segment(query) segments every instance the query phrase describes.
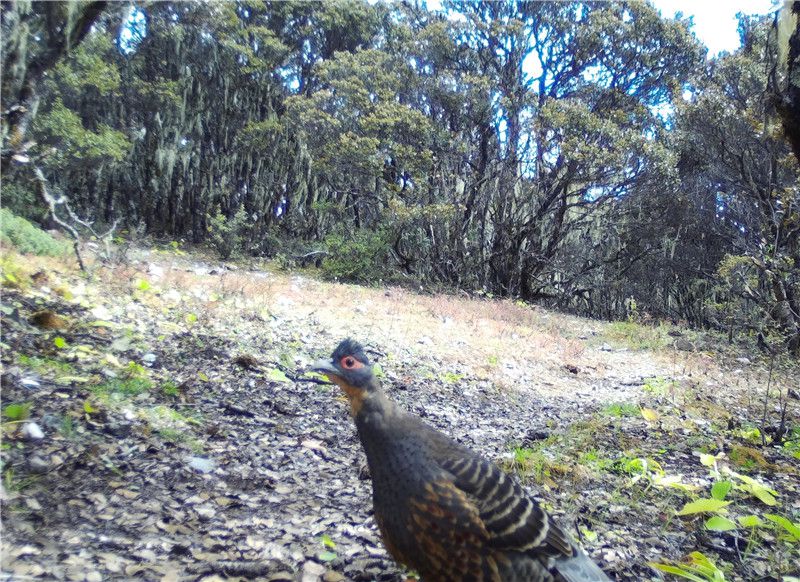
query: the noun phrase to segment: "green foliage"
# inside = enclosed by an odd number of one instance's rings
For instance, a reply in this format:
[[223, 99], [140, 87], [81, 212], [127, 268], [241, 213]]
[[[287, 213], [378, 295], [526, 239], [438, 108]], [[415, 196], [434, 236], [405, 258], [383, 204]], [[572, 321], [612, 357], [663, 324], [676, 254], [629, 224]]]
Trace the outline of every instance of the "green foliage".
[[321, 561], [326, 562], [334, 560], [337, 558], [337, 554], [335, 552], [336, 544], [327, 534], [323, 534], [320, 538], [324, 550], [318, 554], [318, 557]]
[[524, 447], [514, 447], [512, 450], [512, 459], [508, 462], [504, 463], [504, 469], [516, 472], [524, 478], [531, 479], [538, 483], [544, 483], [550, 480], [552, 473], [561, 469], [554, 461], [541, 447], [532, 448]]
[[445, 383], [450, 384], [456, 384], [464, 378], [464, 374], [458, 374], [453, 372], [447, 371], [440, 375], [440, 379]]
[[87, 129], [77, 113], [65, 106], [61, 98], [57, 97], [48, 112], [39, 115], [36, 119], [36, 124], [42, 143], [53, 146], [56, 154], [50, 163], [60, 166], [70, 163], [78, 163], [93, 164], [107, 162], [119, 162], [126, 158], [131, 148], [131, 144], [125, 134], [103, 123], [98, 123], [95, 131]]
[[143, 378], [115, 378], [89, 388], [94, 393], [101, 396], [111, 396], [134, 397], [148, 391], [152, 388], [152, 383], [149, 379]]
[[774, 523], [781, 528], [791, 541], [796, 542], [800, 542], [800, 524], [794, 523], [782, 516], [773, 514], [766, 514], [765, 518]]
[[660, 377], [654, 377], [646, 379], [642, 389], [646, 392], [655, 395], [666, 395], [671, 393], [677, 388], [677, 383], [673, 380], [667, 379]]
[[69, 251], [69, 247], [66, 243], [56, 240], [49, 234], [22, 217], [17, 216], [7, 209], [3, 207], [0, 211], [0, 239], [12, 245], [21, 253], [48, 256], [62, 256]]
[[127, 378], [138, 379], [142, 379], [147, 378], [148, 374], [148, 370], [143, 366], [135, 362], [131, 361], [125, 367], [122, 371], [123, 377]]
[[210, 241], [219, 254], [221, 259], [226, 260], [230, 258], [241, 250], [244, 237], [249, 227], [246, 210], [241, 205], [232, 217], [225, 216], [218, 204], [213, 214], [206, 214], [207, 230], [210, 236]]
[[274, 382], [283, 383], [290, 383], [291, 381], [284, 372], [276, 368], [275, 368], [268, 371], [267, 375], [267, 379]]
[[179, 390], [176, 384], [172, 381], [168, 381], [161, 385], [162, 392], [167, 396], [172, 397], [177, 397], [179, 394]]
[[98, 34], [92, 36], [76, 50], [72, 59], [63, 61], [55, 67], [55, 74], [57, 81], [63, 84], [65, 88], [77, 94], [93, 89], [100, 95], [120, 96], [121, 79], [119, 71], [116, 66], [104, 58], [104, 54], [113, 51], [114, 47], [110, 36]]
[[327, 236], [323, 242], [328, 252], [322, 264], [322, 271], [325, 277], [345, 281], [368, 283], [374, 283], [380, 280], [387, 279], [390, 273], [388, 265], [389, 250], [387, 233], [383, 230], [374, 230], [361, 229], [350, 233], [340, 230]]
[[39, 374], [60, 376], [73, 375], [76, 373], [75, 369], [72, 364], [61, 360], [44, 357], [32, 356], [27, 356], [21, 353], [17, 358], [18, 364], [31, 370]]
[[[44, 205], [36, 193], [29, 185], [15, 181], [4, 175], [2, 187], [2, 200], [3, 212], [9, 211], [15, 215], [26, 219], [33, 222], [40, 222], [46, 217], [46, 210]], [[4, 215], [0, 222], [5, 222], [5, 217]]]
[[725, 578], [724, 574], [710, 559], [700, 552], [695, 551], [690, 554], [684, 563], [667, 564], [659, 563], [649, 563], [650, 566], [660, 571], [678, 576], [694, 582], [725, 582]]
[[32, 403], [28, 402], [23, 402], [21, 403], [12, 403], [3, 407], [2, 412], [3, 418], [9, 421], [19, 421], [27, 419], [30, 415], [30, 412], [32, 408]]
[[732, 503], [729, 501], [725, 501], [712, 498], [705, 498], [686, 503], [676, 514], [680, 516], [688, 515], [692, 515], [700, 513], [715, 513]]
[[713, 484], [711, 490], [711, 495], [713, 499], [720, 500], [724, 500], [727, 495], [730, 491], [732, 487], [732, 481], [718, 481]]
[[603, 410], [604, 415], [616, 417], [634, 417], [640, 414], [640, 410], [639, 406], [631, 403], [613, 403], [606, 406]]

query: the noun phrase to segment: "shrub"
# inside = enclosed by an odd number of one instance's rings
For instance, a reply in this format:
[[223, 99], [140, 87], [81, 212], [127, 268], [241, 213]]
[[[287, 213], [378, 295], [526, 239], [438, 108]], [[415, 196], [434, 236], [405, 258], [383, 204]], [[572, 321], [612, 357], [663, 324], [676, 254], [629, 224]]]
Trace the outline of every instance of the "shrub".
[[243, 237], [248, 227], [246, 210], [241, 205], [232, 217], [228, 217], [222, 212], [221, 208], [218, 204], [214, 214], [207, 214], [207, 229], [210, 236], [211, 243], [219, 254], [221, 259], [226, 260], [230, 258], [241, 249]]
[[328, 278], [354, 282], [375, 282], [381, 279], [385, 279], [390, 272], [388, 264], [389, 254], [388, 236], [382, 228], [376, 231], [361, 229], [350, 233], [338, 231], [327, 236], [324, 240], [324, 244], [328, 253], [322, 264], [322, 272]]
[[21, 253], [51, 256], [60, 256], [68, 252], [69, 247], [66, 243], [55, 240], [52, 236], [23, 218], [15, 215], [4, 207], [0, 212], [0, 237], [4, 243], [12, 245]]
[[44, 207], [40, 202], [36, 193], [27, 186], [13, 181], [4, 180], [2, 187], [2, 206], [15, 214], [31, 221], [41, 221], [46, 217], [47, 213]]

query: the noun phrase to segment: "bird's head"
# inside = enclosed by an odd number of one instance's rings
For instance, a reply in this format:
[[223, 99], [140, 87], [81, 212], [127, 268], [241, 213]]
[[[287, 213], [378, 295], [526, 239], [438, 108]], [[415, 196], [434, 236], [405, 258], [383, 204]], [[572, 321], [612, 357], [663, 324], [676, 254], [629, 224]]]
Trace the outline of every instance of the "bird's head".
[[358, 415], [365, 399], [377, 390], [377, 386], [373, 372], [372, 366], [364, 351], [363, 347], [357, 342], [349, 338], [342, 341], [334, 351], [330, 360], [325, 359], [317, 361], [311, 366], [311, 370], [324, 374], [333, 382], [340, 386], [349, 399], [354, 416]]

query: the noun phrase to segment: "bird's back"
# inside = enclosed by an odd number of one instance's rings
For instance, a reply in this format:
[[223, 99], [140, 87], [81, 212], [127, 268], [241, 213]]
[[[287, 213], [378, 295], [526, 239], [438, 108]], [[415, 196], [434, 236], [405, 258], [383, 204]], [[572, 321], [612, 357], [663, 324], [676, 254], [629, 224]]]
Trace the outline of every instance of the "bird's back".
[[418, 418], [402, 411], [388, 400], [379, 404], [392, 410], [366, 410], [361, 419], [356, 419], [360, 437], [366, 453], [373, 481], [374, 514], [388, 551], [399, 561], [418, 571], [426, 582], [552, 582], [603, 582], [608, 580], [601, 570], [579, 550], [517, 481], [477, 454], [430, 427]]

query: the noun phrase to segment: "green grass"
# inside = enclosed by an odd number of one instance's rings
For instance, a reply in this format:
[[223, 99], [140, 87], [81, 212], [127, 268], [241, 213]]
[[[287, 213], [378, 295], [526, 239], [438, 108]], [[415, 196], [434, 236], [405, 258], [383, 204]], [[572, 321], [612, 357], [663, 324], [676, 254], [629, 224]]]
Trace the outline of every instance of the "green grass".
[[459, 382], [464, 378], [464, 374], [458, 374], [451, 372], [444, 372], [439, 378], [444, 382], [450, 384], [455, 384]]
[[550, 456], [544, 451], [544, 445], [533, 448], [523, 447], [512, 447], [513, 458], [503, 463], [503, 468], [507, 471], [516, 473], [525, 479], [529, 479], [539, 483], [544, 483], [550, 480], [550, 476], [556, 468], [560, 468]]
[[179, 390], [177, 386], [174, 382], [169, 381], [164, 383], [161, 387], [162, 391], [166, 396], [175, 397], [179, 396]]
[[603, 335], [610, 341], [624, 346], [634, 350], [656, 350], [664, 348], [670, 344], [670, 338], [667, 333], [669, 327], [660, 325], [654, 326], [642, 325], [634, 322], [626, 321], [612, 322], [605, 330]]
[[634, 417], [639, 415], [639, 406], [631, 403], [613, 403], [606, 406], [602, 411], [604, 415], [615, 417]]
[[645, 380], [643, 387], [643, 391], [656, 395], [666, 395], [671, 392], [677, 387], [677, 383], [673, 380], [669, 380], [662, 377], [653, 377]]
[[149, 379], [143, 378], [128, 378], [124, 379], [116, 378], [91, 387], [90, 389], [95, 395], [102, 396], [120, 395], [128, 397], [137, 396], [151, 389], [153, 384]]
[[75, 375], [75, 368], [69, 363], [57, 359], [33, 356], [18, 355], [17, 361], [19, 365], [39, 374], [44, 375], [54, 375], [58, 376], [71, 375]]

